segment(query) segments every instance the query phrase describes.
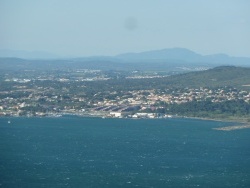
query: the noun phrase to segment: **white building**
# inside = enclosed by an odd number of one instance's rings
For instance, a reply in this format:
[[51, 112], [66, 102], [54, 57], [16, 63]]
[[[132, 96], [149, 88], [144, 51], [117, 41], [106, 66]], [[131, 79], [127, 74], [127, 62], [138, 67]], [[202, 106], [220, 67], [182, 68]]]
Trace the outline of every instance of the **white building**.
[[122, 113], [120, 112], [110, 112], [110, 115], [113, 117], [122, 117]]

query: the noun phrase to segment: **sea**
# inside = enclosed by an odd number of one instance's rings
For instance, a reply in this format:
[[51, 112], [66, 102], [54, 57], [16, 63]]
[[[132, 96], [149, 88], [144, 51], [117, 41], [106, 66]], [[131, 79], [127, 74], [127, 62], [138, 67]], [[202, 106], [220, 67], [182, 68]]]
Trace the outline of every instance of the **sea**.
[[70, 187], [74, 188], [137, 187], [153, 188], [170, 187], [180, 188], [185, 187], [222, 187], [231, 188], [250, 187], [250, 129], [245, 129], [229, 131], [214, 130], [213, 128], [235, 125], [235, 123], [182, 118], [162, 119], [116, 119], [87, 117], [65, 116], [57, 118], [0, 118], [0, 187], [6, 188], [10, 187], [23, 188], [28, 187], [37, 188], [41, 187], [52, 188]]

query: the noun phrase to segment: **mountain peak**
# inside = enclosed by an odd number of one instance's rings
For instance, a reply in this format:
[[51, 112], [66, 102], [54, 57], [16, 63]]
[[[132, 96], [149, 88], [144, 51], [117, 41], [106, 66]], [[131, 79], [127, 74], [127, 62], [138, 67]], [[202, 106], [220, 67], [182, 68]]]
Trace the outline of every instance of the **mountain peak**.
[[179, 60], [186, 59], [191, 59], [193, 60], [202, 57], [201, 55], [194, 52], [188, 49], [184, 48], [166, 48], [168, 49], [156, 50], [143, 52], [137, 53], [131, 53], [121, 54], [115, 57], [117, 57], [123, 59], [132, 59], [130, 60], [137, 59], [149, 59], [147, 60], [154, 59], [170, 59], [168, 60], [175, 59]]

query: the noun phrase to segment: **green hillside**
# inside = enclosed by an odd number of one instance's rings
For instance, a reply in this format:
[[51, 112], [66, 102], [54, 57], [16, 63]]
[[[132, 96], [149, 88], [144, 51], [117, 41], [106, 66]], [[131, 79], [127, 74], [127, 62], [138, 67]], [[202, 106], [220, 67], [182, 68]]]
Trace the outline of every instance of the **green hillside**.
[[114, 80], [114, 79], [103, 82], [96, 82], [86, 83], [86, 86], [90, 86], [93, 90], [108, 91], [127, 90], [156, 89], [179, 88], [185, 88], [214, 87], [222, 87], [226, 86], [235, 87], [239, 89], [250, 90], [250, 74], [250, 68], [237, 67], [231, 66], [223, 66], [204, 71], [200, 71], [174, 75], [172, 76], [161, 78], [139, 79], [122, 79]]
[[242, 85], [250, 85], [250, 68], [237, 67], [231, 66], [223, 66], [221, 67], [217, 67], [209, 70], [197, 72], [187, 73], [188, 74], [176, 75], [168, 78], [165, 80], [169, 83], [168, 84], [182, 87], [186, 86], [187, 87], [208, 87], [227, 86], [231, 86], [239, 88], [245, 87]]

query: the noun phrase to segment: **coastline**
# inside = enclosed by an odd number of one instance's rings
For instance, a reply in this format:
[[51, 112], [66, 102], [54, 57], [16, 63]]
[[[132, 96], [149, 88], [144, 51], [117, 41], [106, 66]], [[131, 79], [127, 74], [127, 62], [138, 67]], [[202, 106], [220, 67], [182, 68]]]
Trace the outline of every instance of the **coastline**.
[[243, 129], [250, 128], [250, 124], [244, 124], [242, 125], [228, 126], [217, 128], [213, 128], [214, 130], [225, 131], [230, 131], [234, 130]]
[[[152, 118], [150, 117], [139, 117], [135, 118], [131, 116], [118, 117], [112, 116], [111, 116], [107, 113], [106, 113], [84, 112], [86, 113], [59, 113], [45, 114], [41, 116], [16, 116], [12, 115], [8, 116], [0, 116], [1, 119], [1, 117], [8, 118], [19, 118], [17, 117], [24, 118], [30, 118], [34, 117], [41, 118], [59, 118], [67, 116], [83, 117], [92, 117], [101, 118], [106, 119], [104, 118], [123, 119], [168, 119], [173, 118], [192, 119], [208, 121], [213, 121], [229, 123], [234, 123], [234, 125], [227, 126], [215, 128], [211, 128], [219, 131], [229, 131], [241, 129], [245, 129], [250, 128], [250, 124], [246, 119], [234, 118], [210, 118], [212, 117], [206, 118], [202, 117], [186, 116], [170, 115], [160, 116], [156, 116]], [[7, 122], [10, 123], [10, 121]]]
[[190, 119], [207, 120], [212, 121], [223, 122], [234, 123], [234, 125], [220, 127], [216, 128], [212, 128], [213, 130], [224, 131], [230, 131], [234, 130], [245, 129], [250, 128], [250, 123], [246, 121], [242, 120], [241, 121], [237, 118], [233, 119], [228, 119], [230, 118], [226, 119], [208, 118], [190, 117], [184, 117]]

